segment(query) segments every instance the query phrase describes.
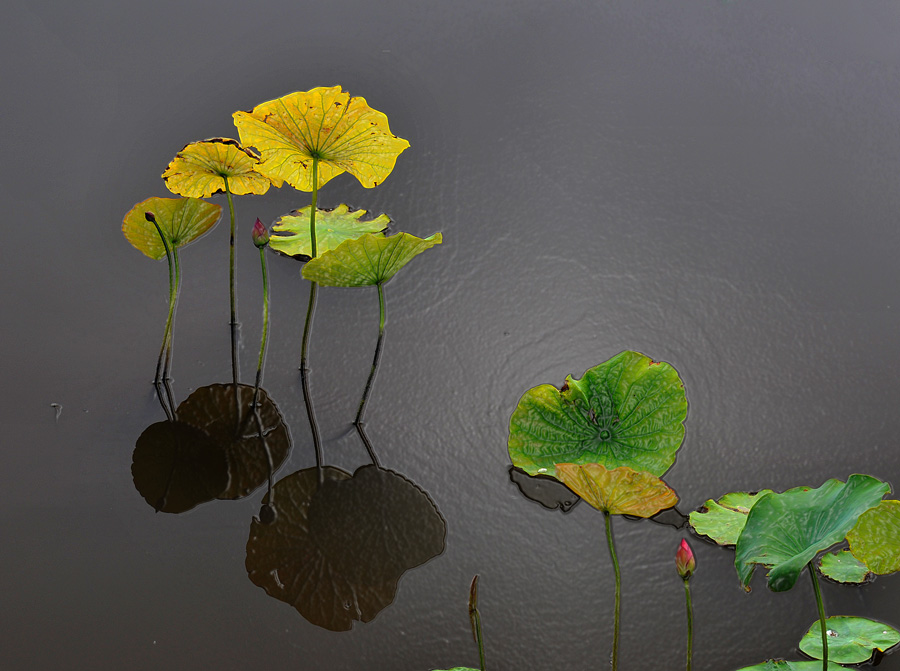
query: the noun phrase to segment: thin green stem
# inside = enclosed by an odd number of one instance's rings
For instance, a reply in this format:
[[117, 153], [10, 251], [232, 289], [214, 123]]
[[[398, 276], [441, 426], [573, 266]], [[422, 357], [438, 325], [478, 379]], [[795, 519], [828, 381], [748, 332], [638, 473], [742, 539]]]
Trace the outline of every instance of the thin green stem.
[[161, 387], [163, 372], [163, 365], [168, 347], [174, 309], [175, 281], [171, 249], [166, 238], [154, 217], [150, 220], [155, 226], [164, 247], [168, 266], [169, 286], [169, 312], [157, 364], [154, 382], [159, 400], [169, 421], [174, 421], [173, 408], [167, 407]]
[[684, 582], [687, 616], [687, 646], [686, 671], [691, 671], [692, 665], [693, 622], [693, 617], [692, 604], [689, 584], [689, 580], [685, 578]]
[[228, 177], [223, 175], [224, 184], [228, 202], [230, 215], [229, 285], [230, 299], [230, 322], [233, 383], [236, 390], [239, 380], [239, 372], [237, 338], [237, 312], [235, 286], [235, 237], [236, 225], [233, 199], [229, 184]]
[[[318, 287], [317, 283], [311, 281], [308, 305], [301, 346], [301, 358], [300, 367], [302, 392], [312, 435], [316, 458], [316, 465], [319, 485], [324, 484], [324, 467], [321, 441], [312, 403], [309, 386], [308, 348], [314, 313]], [[316, 233], [315, 222], [316, 218], [318, 181], [318, 158], [313, 156], [312, 165], [312, 191], [310, 217], [311, 258], [315, 258], [317, 254]]]
[[826, 619], [823, 601], [819, 585], [812, 562], [809, 562], [807, 567], [812, 580], [819, 615], [823, 653], [823, 671], [827, 671], [828, 663], [828, 645], [826, 625]]
[[485, 671], [485, 659], [482, 629], [480, 613], [477, 606], [478, 575], [475, 575], [471, 584], [469, 600], [468, 604], [470, 621], [472, 627], [473, 635], [479, 648], [480, 667], [481, 671]]
[[605, 525], [606, 535], [610, 554], [614, 569], [615, 579], [614, 630], [613, 642], [611, 660], [611, 667], [613, 671], [617, 671], [619, 634], [620, 630], [621, 583], [620, 570], [615, 550], [611, 526], [610, 512], [604, 511]]
[[377, 285], [380, 311], [379, 318], [379, 333], [372, 365], [358, 409], [354, 423], [359, 435], [365, 446], [374, 465], [380, 467], [372, 445], [365, 431], [365, 425], [363, 420], [365, 409], [374, 380], [382, 352], [386, 319], [386, 312], [383, 285], [380, 281]]
[[476, 638], [479, 652], [480, 666], [481, 671], [486, 671], [485, 666], [485, 658], [483, 638], [481, 621], [480, 612], [476, 609], [473, 616], [473, 620], [475, 624], [476, 634]]
[[260, 351], [254, 389], [252, 407], [258, 433], [266, 455], [268, 467], [268, 486], [267, 505], [274, 510], [274, 462], [264, 434], [262, 421], [259, 410], [259, 396], [268, 337], [269, 317], [269, 295], [267, 267], [265, 257], [265, 247], [259, 247], [261, 267], [263, 292], [263, 324]]

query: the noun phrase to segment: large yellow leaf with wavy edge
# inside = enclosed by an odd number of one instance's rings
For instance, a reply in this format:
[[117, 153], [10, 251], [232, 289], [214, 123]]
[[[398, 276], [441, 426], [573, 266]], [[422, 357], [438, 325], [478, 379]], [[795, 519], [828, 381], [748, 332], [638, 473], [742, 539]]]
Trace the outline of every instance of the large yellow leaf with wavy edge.
[[281, 181], [272, 180], [256, 170], [259, 163], [259, 156], [242, 146], [235, 140], [227, 138], [212, 138], [188, 144], [177, 154], [162, 175], [168, 189], [175, 194], [190, 197], [205, 198], [217, 193], [225, 192], [225, 178], [228, 178], [228, 187], [232, 194], [238, 195], [253, 194], [261, 195], [266, 193], [273, 182], [280, 187]]
[[611, 470], [599, 463], [585, 464], [555, 464], [555, 477], [595, 508], [610, 514], [624, 514], [647, 518], [663, 510], [673, 507], [678, 501], [678, 495], [659, 478], [648, 472], [636, 471], [627, 467], [619, 467]]
[[312, 191], [312, 158], [318, 157], [317, 187], [321, 187], [332, 178], [345, 171], [355, 176], [365, 188], [371, 188], [382, 182], [392, 171], [398, 155], [408, 147], [410, 143], [390, 133], [388, 119], [384, 114], [369, 107], [363, 97], [351, 97], [338, 86], [315, 88], [306, 92], [296, 92], [258, 105], [248, 112], [238, 110], [233, 115], [242, 143], [256, 148], [261, 153], [262, 162], [257, 169], [275, 181], [282, 180], [301, 191]]

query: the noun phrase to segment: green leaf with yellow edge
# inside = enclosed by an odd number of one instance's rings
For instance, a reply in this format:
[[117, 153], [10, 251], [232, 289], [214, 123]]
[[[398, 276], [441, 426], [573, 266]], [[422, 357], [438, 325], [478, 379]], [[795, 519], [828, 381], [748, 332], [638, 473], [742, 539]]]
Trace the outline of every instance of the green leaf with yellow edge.
[[135, 205], [124, 218], [122, 228], [124, 235], [133, 246], [152, 259], [159, 260], [166, 256], [165, 248], [153, 223], [147, 220], [145, 213], [152, 212], [160, 229], [171, 247], [175, 248], [183, 246], [197, 239], [209, 231], [219, 220], [222, 210], [221, 206], [195, 198], [166, 198], [152, 197]]
[[301, 191], [313, 191], [312, 174], [313, 157], [318, 159], [317, 180], [318, 188], [345, 171], [355, 176], [365, 188], [371, 188], [382, 182], [392, 171], [399, 154], [409, 147], [409, 143], [390, 132], [388, 120], [384, 114], [369, 107], [363, 97], [351, 97], [338, 86], [315, 88], [306, 92], [296, 92], [258, 105], [248, 112], [234, 112], [233, 117], [243, 145], [258, 148], [263, 158], [258, 170], [275, 181], [284, 181]]
[[[742, 668], [736, 671], [822, 671], [822, 661], [788, 661], [780, 659], [774, 660], [774, 659], [755, 665]], [[846, 667], [828, 661], [827, 671], [846, 671]]]
[[[368, 233], [383, 233], [392, 221], [385, 213], [371, 219], [361, 220], [362, 215], [368, 214], [366, 210], [350, 210], [347, 205], [342, 204], [332, 210], [316, 209], [316, 230], [317, 254], [321, 255], [339, 246], [344, 241], [357, 238]], [[298, 211], [294, 211], [279, 218], [274, 225], [268, 245], [277, 252], [307, 260], [311, 257], [310, 224], [310, 205]]]
[[687, 405], [683, 384], [674, 368], [667, 363], [654, 361], [639, 352], [625, 351], [605, 362], [586, 371], [581, 380], [568, 376], [561, 390], [546, 384], [531, 389], [522, 396], [510, 420], [508, 451], [513, 464], [531, 475], [542, 474], [553, 476], [556, 463], [601, 463], [609, 469], [624, 466], [661, 476], [672, 464], [683, 439]]
[[[886, 624], [860, 617], [837, 616], [826, 618], [826, 633], [828, 640], [828, 661], [843, 664], [857, 664], [870, 660], [876, 650], [885, 651], [900, 642], [900, 632]], [[821, 660], [823, 656], [821, 630], [820, 622], [816, 621], [810, 627], [799, 643], [800, 650], [814, 659]]]
[[717, 501], [708, 499], [701, 510], [692, 512], [689, 516], [690, 524], [697, 533], [708, 537], [720, 545], [727, 546], [735, 545], [747, 518], [748, 513], [755, 503], [764, 495], [773, 491], [766, 489], [756, 493], [738, 492], [726, 494]]
[[868, 567], [855, 558], [847, 549], [822, 555], [818, 563], [818, 568], [820, 573], [831, 581], [847, 584], [863, 584], [874, 578], [873, 573], [869, 571]]
[[862, 514], [854, 527], [847, 535], [851, 553], [874, 573], [883, 575], [900, 571], [900, 501], [894, 500], [880, 501], [878, 506]]
[[817, 554], [842, 541], [864, 512], [876, 506], [885, 494], [890, 491], [890, 485], [868, 475], [852, 474], [846, 483], [834, 479], [826, 481], [820, 488], [798, 487], [779, 494], [771, 493], [761, 497], [751, 510], [736, 545], [735, 567], [744, 588], [749, 591], [749, 583], [756, 565], [769, 566], [768, 585], [772, 591], [785, 591], [792, 588], [800, 573]]
[[442, 233], [436, 233], [424, 239], [405, 233], [399, 233], [389, 237], [379, 234], [367, 234], [355, 239], [346, 240], [337, 247], [309, 261], [304, 267], [302, 273], [303, 278], [325, 286], [353, 287], [383, 284], [392, 278], [397, 272], [417, 255], [442, 242]]
[[[224, 138], [213, 138], [188, 144], [177, 154], [162, 175], [168, 189], [174, 193], [182, 196], [202, 198], [226, 191], [225, 181], [227, 177], [229, 190], [235, 195], [255, 194], [260, 195], [265, 194], [274, 182], [255, 170], [260, 158], [255, 153], [242, 147], [236, 140]], [[280, 180], [275, 186], [281, 186]]]
[[636, 471], [627, 467], [608, 469], [601, 464], [579, 464], [564, 463], [556, 465], [556, 477], [593, 507], [606, 513], [630, 515], [645, 518], [650, 517], [663, 510], [673, 507], [678, 501], [678, 496], [666, 483], [651, 473]]

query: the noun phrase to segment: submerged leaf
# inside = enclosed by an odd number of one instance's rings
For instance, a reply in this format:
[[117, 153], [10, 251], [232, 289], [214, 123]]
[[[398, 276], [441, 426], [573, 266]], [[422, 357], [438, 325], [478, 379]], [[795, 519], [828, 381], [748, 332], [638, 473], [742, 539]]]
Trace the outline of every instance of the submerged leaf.
[[239, 111], [232, 114], [243, 144], [254, 147], [261, 152], [262, 160], [259, 171], [276, 181], [284, 181], [301, 191], [312, 191], [312, 160], [318, 158], [317, 187], [321, 186], [340, 173], [347, 171], [356, 177], [364, 187], [371, 188], [382, 182], [392, 171], [399, 154], [408, 147], [410, 143], [390, 133], [387, 116], [370, 108], [362, 97], [351, 97], [338, 86], [316, 88], [306, 92], [296, 92], [258, 105], [250, 112]]
[[404, 266], [416, 256], [428, 249], [442, 242], [442, 235], [438, 232], [424, 239], [403, 232], [387, 237], [382, 234], [367, 234], [355, 239], [346, 240], [337, 247], [309, 261], [304, 267], [302, 273], [303, 278], [324, 286], [355, 287], [382, 284], [388, 281]]
[[819, 570], [821, 574], [832, 581], [849, 584], [861, 584], [869, 581], [874, 577], [867, 567], [853, 556], [848, 549], [823, 555], [819, 561]]
[[[249, 150], [242, 147], [236, 140], [224, 138], [212, 138], [207, 140], [188, 144], [177, 154], [162, 175], [168, 189], [174, 193], [183, 196], [205, 198], [217, 193], [225, 192], [225, 178], [228, 178], [228, 188], [234, 195], [255, 194], [261, 195], [267, 192], [272, 183], [270, 179], [257, 172], [255, 168], [259, 163], [259, 157]], [[281, 186], [280, 180], [275, 186]]]
[[593, 507], [610, 514], [621, 514], [647, 518], [665, 509], [673, 507], [678, 501], [678, 495], [659, 478], [650, 473], [636, 471], [627, 467], [621, 467], [609, 470], [601, 464], [562, 464], [556, 464], [556, 477]]
[[[371, 219], [361, 220], [362, 215], [368, 214], [366, 210], [351, 210], [346, 204], [342, 204], [331, 210], [317, 209], [316, 218], [316, 230], [317, 252], [320, 255], [338, 246], [346, 240], [354, 239], [369, 233], [383, 233], [392, 221], [385, 213]], [[310, 224], [310, 206], [279, 218], [273, 227], [269, 243], [270, 247], [277, 252], [307, 260], [311, 257]]]
[[508, 450], [513, 464], [531, 474], [555, 475], [555, 463], [601, 463], [609, 469], [623, 466], [660, 476], [671, 466], [683, 439], [687, 405], [683, 384], [672, 366], [663, 362], [655, 362], [638, 352], [626, 351], [585, 372], [581, 380], [568, 377], [561, 391], [547, 383], [531, 389], [523, 395], [511, 417]]
[[[876, 650], [883, 652], [900, 642], [900, 632], [886, 624], [860, 617], [837, 616], [827, 618], [825, 622], [828, 642], [828, 661], [843, 664], [858, 664], [871, 659]], [[821, 622], [815, 621], [799, 643], [800, 650], [814, 659], [821, 660], [823, 656], [821, 630]]]
[[560, 481], [553, 477], [542, 475], [531, 476], [521, 469], [511, 466], [509, 470], [510, 480], [516, 484], [521, 494], [530, 500], [536, 502], [549, 509], [559, 509], [564, 513], [569, 512], [581, 499]]
[[[822, 661], [789, 661], [778, 659], [776, 660], [769, 660], [760, 664], [742, 668], [736, 671], [822, 671]], [[839, 665], [829, 661], [827, 667], [828, 671], [846, 671], [845, 667]]]
[[880, 501], [878, 506], [864, 513], [859, 519], [855, 527], [848, 533], [847, 538], [853, 555], [862, 562], [874, 573], [882, 575], [900, 571], [900, 501], [894, 500]]
[[689, 517], [691, 525], [698, 534], [707, 536], [720, 545], [735, 545], [751, 508], [764, 495], [773, 491], [766, 489], [756, 493], [737, 492], [724, 495], [719, 501], [707, 500], [702, 509], [691, 513]]
[[803, 568], [820, 552], [843, 540], [862, 513], [875, 506], [890, 489], [889, 485], [867, 475], [853, 474], [846, 483], [832, 479], [817, 489], [798, 487], [779, 494], [773, 493], [762, 496], [751, 510], [736, 545], [735, 567], [745, 589], [749, 590], [749, 583], [756, 564], [769, 567], [768, 586], [774, 591], [785, 591], [792, 588]]
[[181, 247], [197, 239], [209, 231], [219, 220], [222, 210], [221, 206], [195, 198], [180, 198], [176, 199], [152, 197], [135, 205], [124, 218], [122, 229], [125, 236], [132, 245], [152, 259], [159, 260], [166, 256], [165, 247], [154, 224], [147, 220], [146, 213], [151, 213], [155, 216], [156, 222], [171, 247]]

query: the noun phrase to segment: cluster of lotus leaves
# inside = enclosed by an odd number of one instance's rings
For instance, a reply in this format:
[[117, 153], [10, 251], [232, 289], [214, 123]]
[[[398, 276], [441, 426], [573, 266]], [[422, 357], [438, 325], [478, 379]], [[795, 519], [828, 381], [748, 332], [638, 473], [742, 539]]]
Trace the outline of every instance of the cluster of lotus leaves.
[[[222, 210], [221, 206], [196, 198], [167, 198], [151, 197], [135, 205], [124, 217], [122, 229], [127, 240], [137, 249], [155, 261], [166, 257], [166, 249], [160, 237], [160, 230], [172, 250], [181, 247], [199, 238], [211, 230], [220, 219]], [[159, 228], [145, 218], [147, 212], [152, 212]]]
[[556, 475], [556, 463], [599, 464], [610, 470], [623, 466], [660, 477], [670, 467], [683, 440], [687, 406], [683, 384], [674, 368], [665, 362], [657, 362], [638, 352], [626, 351], [597, 366], [587, 370], [579, 380], [569, 376], [561, 389], [545, 383], [523, 394], [510, 420], [508, 451], [513, 464], [530, 474]]
[[279, 187], [283, 181], [302, 191], [313, 191], [313, 158], [317, 159], [317, 188], [344, 171], [356, 177], [364, 187], [371, 188], [382, 182], [391, 172], [400, 153], [409, 147], [409, 143], [391, 133], [385, 114], [370, 108], [363, 97], [351, 97], [338, 86], [315, 88], [309, 91], [292, 93], [258, 105], [251, 110], [234, 112], [233, 118], [244, 146], [257, 148], [261, 155], [261, 163], [255, 168]]

